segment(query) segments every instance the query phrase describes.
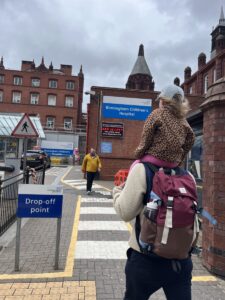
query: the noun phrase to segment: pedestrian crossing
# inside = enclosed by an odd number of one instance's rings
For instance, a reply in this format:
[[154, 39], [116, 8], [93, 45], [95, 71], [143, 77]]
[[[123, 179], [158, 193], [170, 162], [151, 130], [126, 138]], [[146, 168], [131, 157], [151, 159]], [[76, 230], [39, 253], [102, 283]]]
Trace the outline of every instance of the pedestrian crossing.
[[51, 168], [46, 170], [46, 175], [53, 176], [57, 176], [62, 175], [62, 171], [65, 171], [66, 168], [58, 167], [51, 167]]
[[80, 219], [78, 226], [78, 238], [74, 255], [75, 259], [101, 259], [105, 260], [110, 259], [126, 259], [126, 253], [128, 246], [129, 232], [125, 223], [118, 218], [114, 209], [112, 198], [83, 197], [81, 198]]
[[[64, 180], [64, 184], [65, 183], [73, 188], [74, 188], [80, 191], [86, 191], [86, 180], [84, 179], [75, 179], [71, 180]], [[93, 191], [100, 194], [104, 196], [111, 196], [111, 192], [109, 191], [103, 190], [102, 186], [94, 182], [92, 186], [92, 191]]]

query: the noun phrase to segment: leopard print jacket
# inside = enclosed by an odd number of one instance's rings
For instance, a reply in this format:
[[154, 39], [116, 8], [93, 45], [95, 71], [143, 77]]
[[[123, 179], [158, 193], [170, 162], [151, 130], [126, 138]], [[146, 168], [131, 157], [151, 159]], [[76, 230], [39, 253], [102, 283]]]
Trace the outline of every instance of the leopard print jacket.
[[182, 119], [177, 118], [167, 106], [165, 106], [161, 109], [156, 109], [151, 113], [146, 121], [144, 126], [140, 143], [138, 147], [135, 151], [135, 158], [139, 159], [143, 157], [145, 154], [149, 154], [159, 159], [169, 162], [177, 162], [179, 165], [183, 162], [187, 154], [190, 150], [194, 142], [195, 138], [194, 133], [187, 121], [184, 118]]

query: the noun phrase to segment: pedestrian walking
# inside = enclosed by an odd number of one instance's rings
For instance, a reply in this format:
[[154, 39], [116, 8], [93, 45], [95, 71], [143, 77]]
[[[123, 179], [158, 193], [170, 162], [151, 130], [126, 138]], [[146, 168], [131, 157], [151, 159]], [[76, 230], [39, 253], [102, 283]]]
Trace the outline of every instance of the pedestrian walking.
[[90, 153], [85, 156], [83, 160], [82, 167], [82, 172], [85, 173], [86, 173], [87, 184], [87, 188], [86, 188], [88, 196], [91, 193], [92, 189], [92, 185], [95, 177], [97, 173], [101, 171], [102, 165], [101, 167], [101, 162], [98, 155], [96, 153], [95, 149], [91, 148], [90, 151]]
[[[144, 126], [140, 144], [136, 150], [135, 155], [138, 159], [131, 167], [126, 183], [113, 189], [113, 197], [114, 207], [118, 215], [126, 222], [130, 222], [136, 218], [135, 225], [132, 231], [129, 243], [130, 247], [127, 252], [127, 260], [125, 269], [126, 281], [126, 289], [124, 300], [148, 300], [151, 295], [162, 287], [168, 300], [191, 300], [191, 292], [192, 264], [191, 255], [189, 250], [184, 258], [179, 259], [173, 254], [166, 255], [155, 254], [154, 244], [158, 250], [161, 246], [159, 241], [154, 240], [152, 248], [143, 249], [138, 232], [143, 224], [145, 216], [144, 213], [146, 206], [144, 201], [148, 192], [152, 196], [151, 189], [149, 192], [149, 186], [153, 188], [153, 181], [154, 173], [162, 167], [172, 170], [176, 168], [180, 170], [177, 166], [182, 164], [186, 155], [191, 148], [194, 142], [194, 134], [187, 122], [185, 117], [189, 109], [188, 101], [184, 98], [184, 94], [182, 89], [174, 85], [170, 85], [161, 92], [156, 100], [159, 101], [159, 108], [153, 111], [146, 121]], [[143, 161], [151, 164], [155, 171], [150, 173], [146, 177], [146, 166], [142, 163]], [[152, 221], [148, 221], [151, 226], [155, 226], [155, 232], [151, 233], [153, 237], [157, 234], [156, 230], [157, 224]], [[154, 218], [157, 219], [157, 209], [154, 212]], [[182, 193], [186, 189], [181, 189]], [[187, 174], [190, 182], [190, 176]], [[150, 204], [156, 204], [156, 202]]]

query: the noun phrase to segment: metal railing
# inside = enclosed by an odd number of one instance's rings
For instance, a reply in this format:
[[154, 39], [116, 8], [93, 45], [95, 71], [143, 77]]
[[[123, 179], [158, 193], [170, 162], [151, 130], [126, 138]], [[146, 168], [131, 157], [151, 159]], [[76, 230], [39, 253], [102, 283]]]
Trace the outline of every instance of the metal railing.
[[0, 236], [13, 224], [16, 219], [16, 215], [18, 195], [18, 190], [19, 184], [33, 184], [31, 183], [40, 184], [44, 184], [45, 176], [45, 165], [44, 165], [34, 169], [27, 167], [26, 171], [19, 174], [2, 180], [0, 176]]

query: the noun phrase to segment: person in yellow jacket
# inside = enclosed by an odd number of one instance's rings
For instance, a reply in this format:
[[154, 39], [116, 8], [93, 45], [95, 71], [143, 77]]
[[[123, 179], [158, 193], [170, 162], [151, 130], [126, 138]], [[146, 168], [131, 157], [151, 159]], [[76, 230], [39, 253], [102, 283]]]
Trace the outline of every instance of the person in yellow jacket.
[[85, 173], [86, 173], [87, 183], [87, 194], [90, 194], [92, 189], [92, 185], [95, 177], [97, 173], [101, 171], [101, 162], [98, 155], [96, 153], [95, 149], [91, 148], [90, 151], [90, 153], [85, 156], [82, 165], [82, 172]]

